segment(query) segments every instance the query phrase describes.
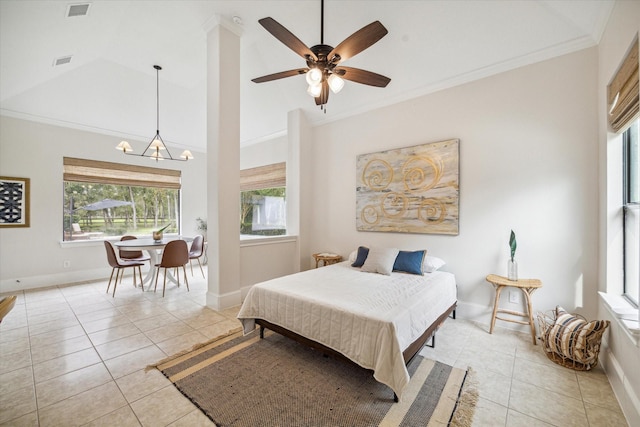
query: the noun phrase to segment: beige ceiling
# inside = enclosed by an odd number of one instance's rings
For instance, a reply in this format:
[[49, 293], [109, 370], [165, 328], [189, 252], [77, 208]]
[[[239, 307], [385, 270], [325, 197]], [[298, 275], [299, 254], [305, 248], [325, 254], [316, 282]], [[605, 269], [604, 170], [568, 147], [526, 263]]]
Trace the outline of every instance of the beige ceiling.
[[[241, 144], [251, 144], [285, 132], [287, 111], [303, 109], [313, 124], [324, 123], [525, 65], [596, 45], [615, 2], [609, 1], [504, 0], [500, 1], [362, 1], [326, 0], [324, 42], [334, 46], [371, 21], [380, 20], [389, 31], [384, 39], [343, 64], [368, 70], [391, 77], [391, 83], [383, 89], [348, 82], [343, 91], [330, 97], [325, 115], [307, 94], [303, 75], [260, 84], [249, 81], [255, 77], [305, 66], [304, 61], [261, 27], [257, 20], [270, 15], [309, 46], [320, 44], [320, 0], [260, 1], [130, 1], [92, 0], [88, 16], [66, 18], [67, 6], [81, 1], [44, 1], [0, 0], [0, 114], [114, 135], [147, 142], [155, 133], [156, 120], [155, 63], [164, 67], [160, 74], [160, 131], [167, 144], [204, 151], [206, 146], [206, 33], [202, 26], [214, 16], [231, 21], [234, 16], [241, 17]], [[73, 54], [70, 64], [53, 67], [54, 59]]]

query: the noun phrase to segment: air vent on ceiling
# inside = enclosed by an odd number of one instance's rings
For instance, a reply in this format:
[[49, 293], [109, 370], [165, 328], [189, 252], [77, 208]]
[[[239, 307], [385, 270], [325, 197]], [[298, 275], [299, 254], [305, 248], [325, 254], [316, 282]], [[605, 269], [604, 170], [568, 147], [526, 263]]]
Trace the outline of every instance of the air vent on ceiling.
[[72, 4], [68, 6], [67, 11], [67, 17], [85, 16], [89, 13], [88, 12], [90, 5], [90, 3], [86, 3], [82, 4]]
[[58, 58], [57, 57], [54, 61], [53, 67], [57, 66], [67, 64], [71, 62], [72, 58], [71, 54], [70, 56], [66, 56]]

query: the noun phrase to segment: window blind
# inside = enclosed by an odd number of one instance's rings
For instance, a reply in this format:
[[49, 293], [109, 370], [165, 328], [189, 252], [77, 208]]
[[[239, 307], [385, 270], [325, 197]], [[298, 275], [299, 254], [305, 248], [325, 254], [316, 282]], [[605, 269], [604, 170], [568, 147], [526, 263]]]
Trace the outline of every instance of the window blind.
[[269, 188], [286, 187], [286, 162], [279, 163], [252, 168], [246, 169], [240, 171], [240, 190], [243, 191], [257, 190]]
[[613, 78], [611, 82], [607, 87], [607, 100], [609, 112], [609, 124], [612, 131], [619, 132], [623, 130], [633, 121], [640, 111], [639, 80], [639, 49], [638, 38], [636, 35], [636, 39]]
[[74, 158], [63, 157], [63, 177], [64, 181], [83, 182], [105, 184], [150, 187], [174, 189], [181, 189], [181, 171], [149, 167]]

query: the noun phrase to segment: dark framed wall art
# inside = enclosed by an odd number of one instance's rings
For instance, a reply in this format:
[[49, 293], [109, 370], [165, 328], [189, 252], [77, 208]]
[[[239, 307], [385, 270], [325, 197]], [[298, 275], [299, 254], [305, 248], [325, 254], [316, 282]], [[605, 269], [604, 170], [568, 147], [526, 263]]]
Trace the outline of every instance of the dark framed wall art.
[[30, 178], [21, 178], [0, 176], [0, 227], [30, 227]]

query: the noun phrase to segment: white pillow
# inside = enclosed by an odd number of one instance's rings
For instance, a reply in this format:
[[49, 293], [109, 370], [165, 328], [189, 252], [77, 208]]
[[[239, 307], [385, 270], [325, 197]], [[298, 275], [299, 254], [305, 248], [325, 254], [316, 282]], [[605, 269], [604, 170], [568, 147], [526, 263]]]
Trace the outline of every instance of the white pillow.
[[357, 250], [355, 250], [351, 252], [348, 258], [349, 263], [352, 264], [354, 263], [357, 257]]
[[394, 264], [399, 251], [397, 248], [370, 248], [368, 255], [361, 269], [367, 272], [378, 273], [386, 275], [390, 275], [393, 269]]
[[435, 272], [443, 266], [445, 265], [445, 261], [437, 257], [426, 255], [423, 263], [424, 269], [423, 267], [424, 272], [429, 273]]

